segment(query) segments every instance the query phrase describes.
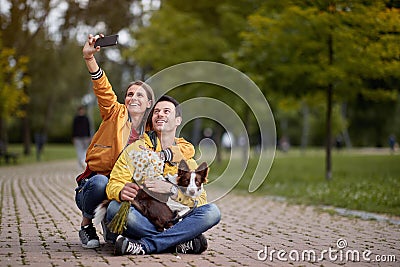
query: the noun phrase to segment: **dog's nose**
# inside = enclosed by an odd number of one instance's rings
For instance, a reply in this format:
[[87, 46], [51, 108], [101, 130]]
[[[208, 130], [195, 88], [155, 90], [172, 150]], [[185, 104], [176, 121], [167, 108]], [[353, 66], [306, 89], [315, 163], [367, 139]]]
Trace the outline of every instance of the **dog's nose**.
[[194, 189], [190, 189], [189, 192], [190, 195], [194, 195], [195, 194], [195, 190]]

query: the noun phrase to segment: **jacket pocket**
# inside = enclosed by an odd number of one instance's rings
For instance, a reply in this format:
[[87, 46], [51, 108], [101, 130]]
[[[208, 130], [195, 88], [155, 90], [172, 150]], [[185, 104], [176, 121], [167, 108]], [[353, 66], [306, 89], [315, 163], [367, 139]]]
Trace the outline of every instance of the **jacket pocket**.
[[113, 150], [111, 145], [94, 144], [93, 149], [92, 147], [91, 152], [90, 167], [92, 171], [102, 172], [107, 171], [111, 171], [113, 164], [112, 160], [113, 158]]

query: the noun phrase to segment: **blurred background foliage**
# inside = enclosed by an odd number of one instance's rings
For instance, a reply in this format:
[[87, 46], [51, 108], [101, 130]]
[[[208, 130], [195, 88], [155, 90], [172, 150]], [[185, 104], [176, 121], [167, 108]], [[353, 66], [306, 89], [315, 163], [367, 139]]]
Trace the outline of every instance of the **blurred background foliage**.
[[[81, 50], [88, 33], [120, 34], [120, 43], [117, 47], [105, 49], [96, 56], [108, 75], [119, 97], [130, 80], [147, 78], [159, 71], [174, 64], [196, 60], [207, 60], [227, 64], [247, 74], [259, 87], [268, 101], [276, 119], [278, 139], [284, 137], [294, 146], [322, 146], [340, 140], [345, 146], [387, 146], [389, 134], [400, 136], [400, 0], [317, 0], [278, 0], [274, 1], [252, 0], [187, 1], [181, 0], [95, 0], [0, 0], [0, 140], [5, 143], [24, 143], [24, 154], [29, 154], [34, 134], [45, 134], [49, 143], [71, 143], [71, 124], [77, 105], [87, 104], [96, 129], [100, 122], [97, 105], [91, 96], [91, 80], [83, 61]], [[216, 98], [229, 104], [245, 122], [253, 145], [258, 145], [258, 130], [255, 121], [247, 104], [233, 94], [210, 85], [193, 84], [171, 91], [172, 95], [181, 101], [194, 97], [205, 96]], [[223, 131], [218, 123], [207, 120], [192, 122], [183, 131], [184, 136], [196, 144], [205, 129], [213, 129], [213, 135], [218, 145]], [[327, 131], [331, 132], [327, 139]]]

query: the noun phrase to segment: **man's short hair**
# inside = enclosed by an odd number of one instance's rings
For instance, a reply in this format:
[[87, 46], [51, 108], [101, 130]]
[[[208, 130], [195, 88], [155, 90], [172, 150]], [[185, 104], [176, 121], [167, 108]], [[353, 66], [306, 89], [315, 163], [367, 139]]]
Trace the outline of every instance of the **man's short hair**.
[[[170, 102], [175, 105], [175, 117], [182, 117], [182, 110], [180, 104], [177, 100], [172, 97], [167, 95], [163, 95], [157, 100], [154, 106], [158, 103], [161, 102], [165, 101]], [[152, 112], [151, 113], [152, 115]]]

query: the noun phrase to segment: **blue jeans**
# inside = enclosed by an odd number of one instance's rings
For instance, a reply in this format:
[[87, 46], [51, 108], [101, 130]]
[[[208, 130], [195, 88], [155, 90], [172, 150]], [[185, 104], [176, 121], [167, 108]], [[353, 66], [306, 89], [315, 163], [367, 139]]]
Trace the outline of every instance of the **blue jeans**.
[[108, 177], [100, 174], [97, 174], [92, 177], [88, 179], [83, 180], [80, 184], [75, 190], [76, 193], [75, 198], [76, 203], [78, 207], [82, 212], [82, 215], [86, 218], [93, 219], [95, 210], [97, 206], [107, 199], [106, 191], [106, 187], [108, 182]]
[[[172, 227], [161, 232], [158, 232], [153, 224], [145, 217], [133, 207], [131, 206], [128, 217], [127, 228], [124, 232], [123, 235], [134, 241], [138, 242], [142, 244], [147, 254], [164, 252], [169, 248], [173, 247], [181, 243], [191, 240], [219, 223], [221, 216], [219, 209], [215, 204], [207, 204], [196, 208], [186, 217], [177, 223]], [[119, 209], [120, 203], [114, 200], [110, 202], [107, 210], [106, 222], [110, 222]]]

